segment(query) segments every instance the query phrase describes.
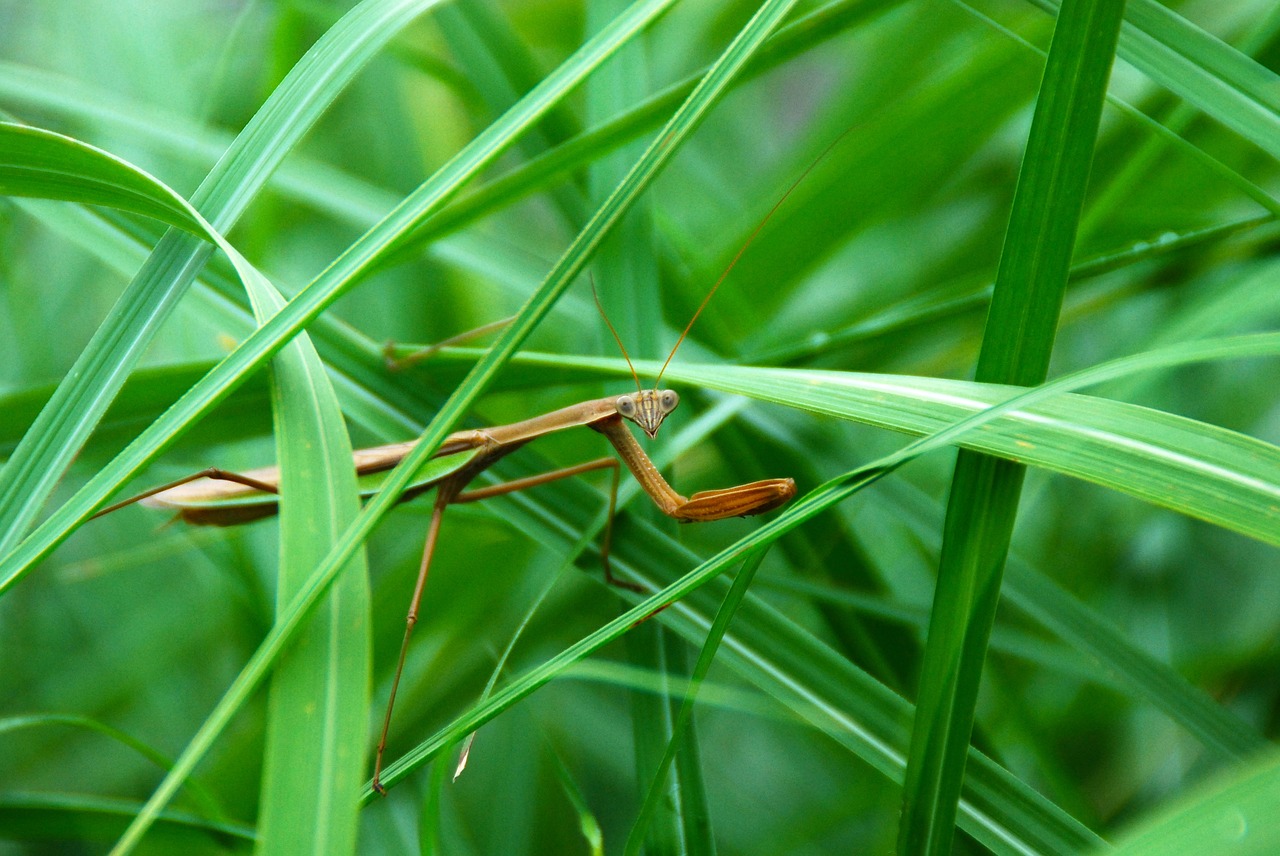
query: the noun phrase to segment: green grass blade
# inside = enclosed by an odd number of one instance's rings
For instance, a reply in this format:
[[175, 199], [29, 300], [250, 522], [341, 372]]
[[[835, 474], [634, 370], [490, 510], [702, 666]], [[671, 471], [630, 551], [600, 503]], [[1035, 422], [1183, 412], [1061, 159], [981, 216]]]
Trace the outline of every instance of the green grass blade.
[[1121, 33], [1120, 54], [1152, 77], [1156, 81], [1261, 148], [1273, 157], [1280, 157], [1280, 80], [1274, 72], [1211, 35], [1155, 0], [1130, 0], [1126, 10], [1126, 24]]
[[[355, 846], [356, 806], [351, 796], [363, 773], [362, 757], [349, 749], [362, 743], [368, 690], [368, 593], [362, 560], [353, 560], [320, 614], [278, 673], [273, 689], [266, 787], [263, 799], [264, 853], [299, 847], [322, 852], [350, 852]], [[278, 420], [283, 495], [281, 573], [278, 588], [281, 605], [357, 510], [351, 453], [336, 398], [309, 340], [302, 336], [275, 358], [272, 374], [273, 402]], [[261, 319], [281, 308], [283, 300], [188, 203], [141, 170], [70, 138], [20, 126], [0, 125], [0, 141], [8, 142], [5, 176], [17, 172], [24, 182], [16, 189], [28, 195], [64, 194], [77, 201], [111, 205], [161, 217], [219, 243], [239, 270]]]
[[[1154, 80], [1274, 157], [1280, 157], [1280, 97], [1277, 93], [1277, 76], [1273, 71], [1210, 34], [1155, 0], [1128, 0], [1118, 48], [1119, 54]], [[1037, 6], [1052, 11], [1060, 5], [1054, 0], [1030, 0]]]
[[[81, 729], [96, 733], [128, 748], [161, 769], [170, 769], [173, 763], [171, 758], [152, 746], [135, 737], [109, 725], [86, 717], [60, 714], [33, 714], [0, 718], [0, 735], [29, 728], [66, 727]], [[189, 798], [208, 820], [220, 823], [227, 821], [227, 814], [215, 796], [200, 781], [193, 778], [186, 783]]]
[[150, 216], [178, 227], [219, 247], [227, 256], [244, 286], [270, 288], [263, 277], [196, 209], [175, 191], [138, 167], [109, 153], [70, 137], [35, 127], [0, 122], [0, 191], [17, 195], [109, 206]]
[[1280, 797], [1280, 762], [1273, 752], [1262, 759], [1226, 774], [1136, 825], [1117, 839], [1115, 847], [1105, 851], [1119, 856], [1191, 856], [1195, 854], [1211, 853], [1223, 856], [1266, 856], [1280, 850], [1280, 818], [1275, 809]]
[[666, 777], [684, 741], [693, 717], [693, 711], [699, 690], [708, 673], [730, 624], [748, 590], [766, 551], [761, 551], [746, 560], [736, 576], [722, 605], [717, 612], [691, 675], [671, 732], [671, 737], [661, 757], [647, 790], [639, 813], [628, 836], [624, 852], [629, 856], [639, 853], [649, 824], [663, 794]]
[[[65, 844], [69, 830], [75, 829], [83, 841], [104, 843], [113, 840], [141, 807], [137, 802], [89, 795], [6, 793], [0, 797], [0, 835], [7, 841], [32, 843], [45, 850], [54, 849]], [[255, 840], [253, 827], [234, 823], [216, 823], [182, 811], [166, 811], [157, 822], [157, 840], [162, 841], [169, 852], [196, 853], [249, 853]]]
[[113, 207], [154, 218], [195, 235], [203, 234], [203, 227], [190, 213], [184, 200], [156, 179], [136, 167], [101, 150], [60, 134], [26, 125], [0, 121], [0, 195], [56, 199]]
[[[262, 792], [260, 797], [258, 853], [352, 854], [356, 848], [357, 808], [353, 795], [364, 774], [364, 742], [370, 687], [369, 585], [363, 550], [346, 563], [327, 597], [276, 668], [270, 690]], [[359, 509], [351, 445], [334, 390], [306, 333], [296, 338], [272, 360], [270, 375], [280, 477], [280, 562], [276, 588], [277, 613], [281, 613]], [[260, 321], [279, 311], [285, 301], [277, 294], [259, 288], [250, 292]]]
[[[369, 689], [368, 585], [362, 554], [351, 560], [318, 613], [278, 670], [272, 687], [261, 808], [260, 852], [353, 853], [357, 828], [356, 788], [363, 775], [363, 756], [352, 749], [363, 744]], [[276, 600], [282, 606], [358, 510], [350, 448], [335, 394], [306, 335], [296, 339], [273, 360], [271, 376], [282, 486], [281, 558]], [[138, 169], [76, 141], [39, 130], [0, 125], [0, 141], [17, 143], [4, 147], [25, 183], [8, 189], [39, 196], [64, 192], [77, 201], [110, 205], [160, 217], [218, 242], [238, 269], [260, 319], [266, 319], [283, 305], [283, 299], [178, 195]]]
[[[977, 368], [979, 381], [1032, 385], [1044, 381], [1068, 276], [1071, 256], [1124, 6], [1123, 0], [1067, 0], [1060, 10], [1016, 191]], [[950, 852], [979, 687], [1025, 470], [1019, 465], [963, 451], [958, 458], [950, 494], [933, 608], [921, 672], [910, 754], [903, 789], [903, 815], [899, 822], [898, 850], [904, 854], [945, 854]]]
[[[184, 234], [172, 231], [161, 241], [69, 373], [0, 474], [0, 555], [8, 556], [27, 531], [38, 512], [160, 326], [208, 256], [210, 247]], [[354, 75], [393, 34], [436, 0], [366, 0], [320, 40], [252, 120], [191, 199], [217, 230], [227, 232], [263, 185], [267, 177]]]

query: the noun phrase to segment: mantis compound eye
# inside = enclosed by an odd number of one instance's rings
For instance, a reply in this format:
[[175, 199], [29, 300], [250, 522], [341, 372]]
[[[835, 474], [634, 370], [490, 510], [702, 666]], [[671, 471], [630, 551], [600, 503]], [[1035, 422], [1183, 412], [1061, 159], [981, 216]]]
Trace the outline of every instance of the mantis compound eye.
[[679, 404], [679, 398], [676, 392], [672, 390], [663, 390], [659, 395], [659, 406], [663, 413], [668, 414], [672, 412]]
[[629, 395], [625, 395], [618, 398], [616, 404], [617, 410], [619, 414], [628, 419], [634, 419], [636, 414], [636, 404], [634, 398]]

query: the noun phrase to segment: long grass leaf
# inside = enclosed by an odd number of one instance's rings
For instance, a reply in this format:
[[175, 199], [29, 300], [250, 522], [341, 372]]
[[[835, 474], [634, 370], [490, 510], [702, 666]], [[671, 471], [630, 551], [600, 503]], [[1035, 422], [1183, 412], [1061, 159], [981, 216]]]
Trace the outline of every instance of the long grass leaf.
[[[977, 367], [978, 381], [1038, 385], [1046, 374], [1068, 276], [1072, 251], [1124, 6], [1123, 0], [1067, 0], [1060, 9], [1012, 208]], [[902, 854], [945, 854], [950, 852], [979, 687], [1024, 472], [1020, 465], [964, 451], [958, 457], [949, 498], [935, 597], [921, 671], [911, 747], [903, 789], [903, 813], [899, 825], [898, 848]]]
[[[351, 854], [356, 848], [357, 806], [351, 795], [364, 773], [363, 746], [370, 687], [369, 589], [363, 550], [349, 560], [325, 600], [275, 670], [270, 693], [259, 825], [259, 853]], [[272, 359], [270, 374], [280, 476], [280, 563], [276, 587], [277, 613], [282, 612], [313, 568], [359, 511], [351, 447], [334, 390], [308, 336], [303, 333]], [[279, 311], [284, 302], [278, 294], [257, 288], [250, 291], [256, 313], [262, 321]]]

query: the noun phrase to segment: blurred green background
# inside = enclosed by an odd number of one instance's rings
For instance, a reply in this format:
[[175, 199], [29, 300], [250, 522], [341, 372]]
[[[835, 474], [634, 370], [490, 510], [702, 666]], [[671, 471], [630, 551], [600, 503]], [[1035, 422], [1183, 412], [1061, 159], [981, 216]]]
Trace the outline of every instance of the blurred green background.
[[[765, 226], [685, 342], [677, 360], [970, 378], [1053, 20], [1035, 2], [864, 1], [801, 5], [788, 21], [805, 20], [715, 109], [590, 268], [632, 357], [662, 360], [709, 287], [773, 205], [834, 138], [849, 130]], [[164, 516], [134, 508], [86, 526], [0, 601], [0, 718], [40, 714], [86, 717], [177, 756], [272, 622], [277, 542], [272, 522], [219, 531], [165, 525]], [[1163, 136], [1113, 102], [1105, 112], [1051, 377], [1165, 343], [1275, 328], [1280, 311], [1274, 218], [1250, 193], [1276, 191], [1280, 172], [1265, 150], [1193, 109], [1126, 63], [1117, 62], [1110, 91], [1182, 137]], [[420, 18], [363, 70], [228, 236], [285, 291], [298, 289], [616, 12], [605, 2], [459, 0]], [[0, 107], [7, 117], [77, 137], [135, 163], [187, 196], [282, 78], [348, 3], [0, 2]], [[1055, 581], [1136, 650], [1168, 665], [1259, 735], [1273, 740], [1279, 727], [1280, 564], [1273, 547], [1086, 482], [1030, 470], [1010, 562]], [[649, 780], [643, 747], [662, 726], [653, 687], [687, 672], [697, 650], [653, 620], [482, 729], [463, 777], [449, 785], [421, 770], [361, 815], [360, 852], [589, 853], [576, 797], [618, 853]], [[463, 352], [393, 376], [380, 370], [381, 342], [432, 342], [515, 313], [638, 151], [621, 133], [609, 133], [522, 195], [469, 198], [326, 314], [361, 345], [337, 382], [357, 446], [388, 440], [355, 414], [388, 407], [423, 424], [469, 362]], [[539, 509], [562, 505], [589, 521], [605, 506], [607, 477], [450, 511], [392, 728], [392, 756], [416, 745], [475, 701], [541, 590], [551, 584], [504, 669], [513, 675], [552, 656], [620, 612], [591, 549], [564, 568], [575, 533], [556, 530]], [[979, 703], [974, 744], [1082, 824], [1105, 837], [1235, 761], [1190, 736], [1110, 662], [1067, 643], [1020, 609], [1001, 609]], [[698, 757], [675, 794], [700, 794], [720, 853], [888, 852], [896, 835], [900, 787], [767, 691], [740, 664], [713, 668], [697, 714]], [[914, 699], [953, 454], [929, 456], [784, 539], [765, 561], [752, 593], [903, 698]], [[7, 458], [162, 230], [143, 218], [43, 200], [0, 201], [0, 454]], [[53, 718], [20, 727], [6, 718], [0, 757], [0, 853], [100, 852], [161, 775], [153, 762], [104, 734]], [[683, 493], [771, 476], [794, 475], [802, 492], [906, 443], [902, 434], [682, 387], [683, 406], [649, 452], [658, 455], [701, 415], [717, 420], [668, 470]], [[682, 2], [504, 157], [487, 182], [640, 105], [711, 63], [754, 10], [752, 3]], [[119, 402], [64, 480], [53, 508], [249, 331], [221, 259], [169, 320]], [[1280, 436], [1275, 362], [1210, 363], [1116, 382], [1094, 393], [1212, 423], [1274, 444]], [[430, 505], [405, 505], [370, 541], [374, 652], [372, 736], [380, 723]], [[249, 384], [168, 452], [137, 488], [209, 466], [252, 468], [274, 456], [265, 381]], [[243, 832], [256, 818], [264, 725], [260, 696], [197, 770], [201, 788]], [[474, 424], [500, 424], [629, 387], [580, 370], [512, 366], [474, 412]], [[1268, 1], [1170, 3], [1181, 16], [1270, 69], [1280, 64], [1280, 15]], [[615, 356], [585, 282], [578, 282], [525, 347], [536, 352]], [[760, 524], [750, 520], [676, 528], [633, 502], [618, 535], [634, 545], [646, 520], [705, 557]], [[606, 454], [605, 442], [586, 431], [538, 442], [506, 476]], [[147, 838], [149, 852], [219, 852], [248, 845], [173, 821]], [[665, 836], [690, 815], [664, 806], [652, 852], [680, 852]], [[675, 103], [633, 126], [645, 143]], [[205, 815], [189, 791], [174, 810]], [[986, 852], [961, 832], [956, 852]], [[316, 333], [322, 356], [339, 347]]]

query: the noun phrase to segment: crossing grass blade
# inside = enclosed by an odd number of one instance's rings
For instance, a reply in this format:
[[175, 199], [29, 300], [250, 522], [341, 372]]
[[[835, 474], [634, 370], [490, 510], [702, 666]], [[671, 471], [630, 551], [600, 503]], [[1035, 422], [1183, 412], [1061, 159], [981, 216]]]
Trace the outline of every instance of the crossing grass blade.
[[[358, 813], [352, 794], [364, 775], [365, 757], [362, 751], [370, 692], [370, 598], [364, 551], [359, 551], [342, 568], [330, 592], [274, 672], [270, 691], [258, 837], [259, 853], [343, 854], [356, 852]], [[308, 336], [303, 333], [271, 360], [270, 380], [280, 478], [280, 559], [276, 585], [277, 613], [281, 612], [337, 537], [355, 517], [359, 507], [351, 444], [333, 387]], [[255, 286], [250, 293], [259, 320], [267, 319], [284, 305], [282, 296]]]
[[[1274, 71], [1236, 50], [1156, 0], [1128, 0], [1118, 48], [1119, 55], [1139, 68], [1160, 84], [1275, 157], [1280, 156], [1280, 98], [1277, 94], [1277, 76]], [[1054, 0], [1032, 0], [1036, 5], [1052, 10], [1060, 5]]]
[[[211, 247], [183, 233], [171, 232], [165, 236], [119, 300], [115, 308], [0, 473], [0, 555], [9, 558], [72, 459], [76, 455], [124, 381], [209, 254]], [[219, 232], [228, 231], [261, 188], [265, 180], [362, 66], [405, 24], [433, 4], [436, 0], [365, 0], [319, 41], [248, 125], [192, 197], [192, 203]], [[0, 591], [11, 585], [17, 575], [0, 571]]]

